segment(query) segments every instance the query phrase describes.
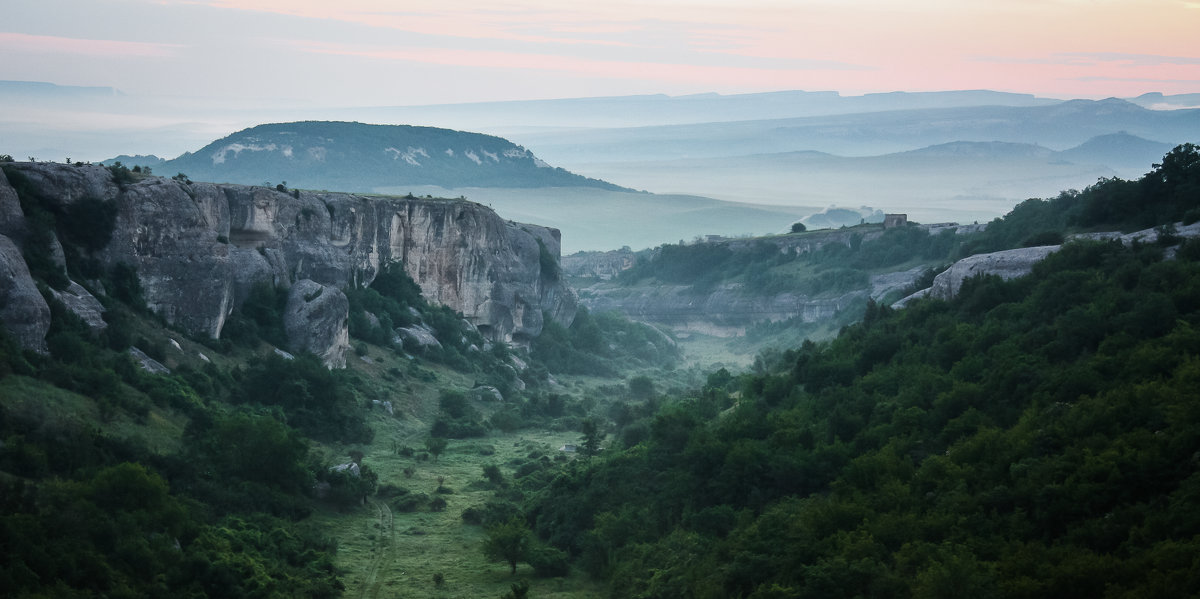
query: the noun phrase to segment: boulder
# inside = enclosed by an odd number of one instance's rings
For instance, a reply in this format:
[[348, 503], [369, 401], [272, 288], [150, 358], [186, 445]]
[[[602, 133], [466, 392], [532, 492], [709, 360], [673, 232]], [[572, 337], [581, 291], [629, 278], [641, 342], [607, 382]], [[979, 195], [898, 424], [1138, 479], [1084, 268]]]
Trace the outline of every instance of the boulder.
[[477, 401], [490, 402], [503, 402], [504, 398], [501, 392], [493, 386], [481, 385], [468, 390], [468, 397]]
[[142, 369], [153, 374], [170, 374], [171, 371], [165, 366], [152, 358], [136, 347], [131, 346], [128, 351]]
[[359, 464], [354, 462], [348, 462], [342, 464], [333, 466], [328, 469], [332, 472], [343, 472], [355, 477], [361, 477], [361, 472]]
[[43, 353], [47, 351], [45, 337], [49, 329], [51, 317], [49, 306], [39, 292], [20, 251], [11, 239], [0, 234], [0, 323], [21, 348]]
[[[72, 280], [65, 291], [51, 290], [54, 297], [73, 313], [85, 322], [89, 329], [94, 332], [102, 331], [108, 326], [102, 317], [105, 310], [104, 306], [82, 286]], [[179, 345], [172, 340], [177, 350]]]
[[436, 331], [424, 323], [419, 323], [408, 327], [397, 328], [395, 331], [396, 336], [393, 340], [394, 343], [402, 345], [405, 340], [411, 340], [418, 344], [422, 349], [429, 347], [443, 347], [436, 337]]
[[289, 291], [283, 318], [290, 349], [296, 352], [310, 352], [318, 356], [327, 368], [344, 368], [346, 364], [346, 351], [350, 348], [348, 328], [349, 303], [344, 293], [335, 287], [326, 286], [308, 279], [304, 279], [293, 284]]

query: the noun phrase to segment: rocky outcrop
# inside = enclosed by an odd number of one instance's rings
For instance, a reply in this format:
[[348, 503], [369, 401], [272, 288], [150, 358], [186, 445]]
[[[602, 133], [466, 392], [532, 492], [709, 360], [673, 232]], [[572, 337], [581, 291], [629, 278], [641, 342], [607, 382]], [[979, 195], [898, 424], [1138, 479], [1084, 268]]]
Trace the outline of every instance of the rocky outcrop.
[[[79, 318], [94, 332], [102, 331], [108, 326], [103, 317], [105, 309], [98, 299], [97, 299], [83, 287], [72, 280], [67, 289], [62, 291], [50, 290], [54, 297]], [[178, 349], [178, 343], [173, 341]]]
[[594, 278], [600, 280], [611, 280], [625, 270], [633, 267], [636, 262], [636, 255], [628, 246], [618, 250], [606, 251], [579, 252], [562, 257], [561, 262], [563, 272], [573, 277]]
[[[107, 168], [46, 163], [10, 163], [51, 202], [64, 205], [85, 197], [116, 201], [118, 217], [111, 243], [96, 256], [108, 267], [123, 263], [135, 266], [149, 307], [173, 324], [193, 333], [219, 337], [227, 316], [248, 294], [253, 284], [264, 281], [286, 287], [305, 278], [329, 287], [369, 284], [385, 263], [399, 262], [429, 300], [459, 311], [489, 339], [522, 344], [541, 332], [543, 311], [568, 324], [573, 317], [576, 301], [573, 292], [540, 266], [540, 245], [557, 257], [560, 250], [557, 230], [505, 221], [488, 208], [468, 201], [366, 196], [337, 193], [283, 192], [261, 187], [191, 183], [152, 177], [118, 187]], [[0, 199], [13, 188], [0, 181]]]
[[0, 234], [19, 244], [22, 242], [25, 233], [24, 226], [24, 217], [17, 194], [10, 184], [4, 172], [0, 169]]
[[171, 373], [170, 369], [154, 359], [138, 348], [131, 346], [128, 350], [129, 354], [142, 369], [152, 374], [157, 374], [166, 375]]
[[395, 335], [393, 342], [398, 345], [404, 345], [406, 341], [413, 345], [422, 348], [427, 348], [432, 347], [441, 348], [442, 346], [436, 337], [436, 331], [424, 323], [418, 323], [408, 327], [401, 327], [394, 330]]
[[719, 337], [729, 337], [743, 335], [749, 325], [765, 321], [773, 322], [794, 319], [809, 323], [832, 319], [842, 310], [871, 298], [876, 299], [910, 286], [920, 277], [924, 269], [919, 267], [903, 271], [874, 275], [863, 288], [838, 295], [823, 295], [815, 297], [796, 292], [788, 292], [764, 294], [750, 291], [737, 284], [727, 284], [702, 293], [696, 293], [691, 286], [654, 284], [648, 285], [620, 286], [610, 283], [599, 283], [580, 290], [580, 302], [590, 310], [600, 312], [614, 310], [622, 313], [632, 319], [666, 328], [677, 334], [695, 333]]
[[468, 398], [482, 402], [503, 402], [504, 398], [501, 392], [494, 386], [481, 385], [470, 389], [467, 393]]
[[349, 303], [344, 293], [340, 289], [324, 286], [307, 278], [293, 284], [290, 289], [283, 317], [285, 331], [291, 349], [295, 352], [309, 352], [319, 357], [327, 368], [344, 368], [346, 363], [345, 355], [350, 346], [348, 329]]
[[[947, 300], [957, 295], [964, 281], [972, 276], [995, 275], [1007, 280], [1032, 273], [1033, 265], [1059, 249], [1058, 245], [1007, 250], [971, 256], [960, 260], [935, 278], [931, 288], [917, 292], [895, 303], [893, 307], [901, 308], [915, 299], [926, 297]], [[1152, 228], [1129, 233], [1111, 232], [1088, 233], [1072, 235], [1070, 240], [1091, 241], [1118, 241], [1125, 245], [1136, 243], [1158, 243], [1162, 234], [1168, 233], [1181, 239], [1200, 238], [1200, 222], [1187, 225], [1178, 222], [1168, 229]], [[1174, 246], [1166, 249], [1168, 258], [1174, 255]]]
[[839, 311], [866, 296], [868, 290], [827, 298], [814, 298], [795, 293], [764, 295], [745, 292], [739, 285], [726, 285], [701, 294], [695, 292], [690, 286], [670, 285], [627, 287], [597, 286], [581, 291], [581, 303], [596, 312], [616, 310], [635, 320], [661, 325], [677, 333], [695, 333], [720, 337], [730, 337], [744, 334], [746, 327], [756, 322], [775, 321], [798, 318], [805, 322], [814, 322], [831, 318]]
[[971, 256], [958, 261], [935, 278], [928, 295], [933, 298], [946, 300], [956, 296], [964, 281], [969, 278], [984, 275], [995, 275], [1007, 280], [1030, 274], [1034, 265], [1062, 246], [1055, 245], [1008, 250]]
[[0, 235], [0, 321], [10, 335], [21, 348], [41, 352], [46, 352], [45, 336], [49, 329], [51, 317], [49, 307], [37, 288], [26, 265], [20, 250], [8, 237]]

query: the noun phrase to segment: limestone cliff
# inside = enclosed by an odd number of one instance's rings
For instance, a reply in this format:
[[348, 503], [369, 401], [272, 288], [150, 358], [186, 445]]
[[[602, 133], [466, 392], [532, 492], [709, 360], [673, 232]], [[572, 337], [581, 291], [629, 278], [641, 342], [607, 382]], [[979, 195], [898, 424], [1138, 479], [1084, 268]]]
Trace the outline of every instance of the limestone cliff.
[[45, 337], [50, 325], [50, 309], [38, 290], [31, 276], [19, 249], [8, 237], [0, 235], [0, 322], [21, 348], [45, 353], [46, 347]]
[[951, 267], [937, 276], [927, 295], [942, 300], [953, 298], [961, 288], [964, 281], [969, 278], [986, 274], [998, 276], [1006, 280], [1026, 275], [1032, 271], [1033, 265], [1059, 249], [1057, 245], [1007, 250], [985, 254], [973, 255], [955, 262]]
[[742, 336], [748, 326], [764, 321], [774, 322], [796, 318], [806, 324], [833, 319], [840, 311], [871, 298], [877, 300], [893, 292], [909, 286], [920, 277], [923, 266], [906, 270], [872, 275], [865, 287], [841, 294], [826, 294], [816, 297], [797, 292], [765, 293], [748, 292], [737, 284], [726, 284], [700, 294], [695, 293], [690, 286], [661, 284], [622, 286], [600, 283], [580, 290], [580, 302], [591, 310], [600, 312], [611, 310], [622, 312], [632, 319], [664, 326], [677, 333], [697, 333], [718, 337]]
[[[337, 288], [369, 284], [384, 263], [399, 261], [429, 300], [459, 311], [489, 339], [521, 343], [541, 333], [543, 310], [568, 324], [574, 315], [576, 296], [555, 277], [541, 271], [539, 242], [557, 258], [560, 249], [557, 230], [505, 221], [488, 208], [468, 201], [370, 196], [322, 192], [281, 192], [272, 188], [187, 182], [155, 177], [118, 184], [108, 169], [97, 165], [67, 165], [48, 163], [13, 163], [5, 166], [19, 171], [33, 188], [53, 205], [65, 207], [84, 197], [112, 201], [118, 206], [113, 240], [95, 256], [108, 266], [125, 263], [136, 267], [149, 306], [172, 323], [195, 333], [219, 337], [227, 316], [257, 282], [264, 281], [287, 287], [302, 279]], [[14, 196], [7, 180], [0, 179], [0, 201]]]
[[[1034, 265], [1060, 249], [1060, 245], [1020, 248], [970, 256], [956, 262], [936, 277], [931, 287], [917, 292], [894, 303], [892, 307], [901, 308], [916, 299], [928, 297], [947, 300], [957, 295], [965, 280], [972, 277], [986, 275], [996, 275], [1006, 280], [1030, 274]], [[1129, 233], [1103, 232], [1071, 235], [1069, 240], [1118, 241], [1126, 245], [1137, 243], [1158, 243], [1164, 229], [1152, 228]], [[1171, 227], [1170, 234], [1182, 239], [1200, 238], [1200, 222], [1187, 225], [1178, 222]], [[1166, 256], [1173, 257], [1176, 247], [1167, 247]]]

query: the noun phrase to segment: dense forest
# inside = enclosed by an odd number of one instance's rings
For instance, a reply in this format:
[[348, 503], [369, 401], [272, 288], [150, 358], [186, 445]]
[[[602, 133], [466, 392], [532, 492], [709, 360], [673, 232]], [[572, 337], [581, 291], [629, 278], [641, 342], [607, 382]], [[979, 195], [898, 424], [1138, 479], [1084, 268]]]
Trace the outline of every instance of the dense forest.
[[[1154, 245], [1074, 241], [1036, 266], [1031, 276], [1007, 282], [993, 276], [970, 280], [953, 301], [921, 301], [901, 311], [870, 304], [862, 322], [844, 328], [836, 340], [775, 353], [748, 374], [713, 373], [704, 387], [675, 398], [653, 398], [641, 405], [657, 405], [650, 415], [613, 422], [613, 450], [555, 473], [536, 472], [519, 481], [526, 525], [540, 537], [571, 556], [575, 564], [606, 583], [613, 597], [1109, 597], [1188, 596], [1200, 593], [1200, 508], [1195, 500], [1200, 483], [1200, 413], [1195, 394], [1200, 371], [1200, 241], [1182, 242], [1167, 233]], [[1112, 180], [1050, 200], [1030, 200], [973, 241], [979, 248], [1000, 249], [1098, 227], [1131, 229], [1195, 220], [1200, 202], [1200, 156], [1190, 144], [1176, 149], [1139, 182]]]
[[1161, 247], [1126, 248], [1114, 243], [1073, 243], [1038, 266], [1033, 276], [1008, 283], [995, 278], [973, 281], [954, 302], [925, 301], [899, 312], [877, 307], [828, 345], [809, 344], [783, 353], [767, 373], [721, 379], [657, 412], [648, 422], [649, 437], [588, 467], [566, 471], [531, 496], [526, 517], [536, 532], [572, 555], [590, 572], [609, 581], [614, 597], [721, 596], [788, 597], [921, 596], [1145, 596], [1200, 593], [1195, 561], [1200, 552], [1200, 508], [1196, 505], [1200, 428], [1194, 391], [1200, 377], [1200, 245], [1194, 240], [1182, 247], [1176, 260], [1163, 261]]

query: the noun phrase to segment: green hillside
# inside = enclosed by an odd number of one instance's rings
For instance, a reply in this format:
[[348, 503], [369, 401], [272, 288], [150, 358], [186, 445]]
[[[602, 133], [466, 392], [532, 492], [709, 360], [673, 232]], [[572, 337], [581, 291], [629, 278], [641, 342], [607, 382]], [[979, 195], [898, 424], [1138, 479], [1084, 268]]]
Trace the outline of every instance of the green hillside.
[[542, 187], [587, 187], [608, 190], [624, 190], [607, 182], [586, 178], [546, 164], [526, 149], [500, 137], [441, 128], [320, 121], [266, 124], [239, 131], [195, 151], [152, 167], [165, 175], [182, 171], [195, 180], [248, 184], [285, 182], [292, 187], [369, 193], [380, 187], [411, 186], [535, 188]]

